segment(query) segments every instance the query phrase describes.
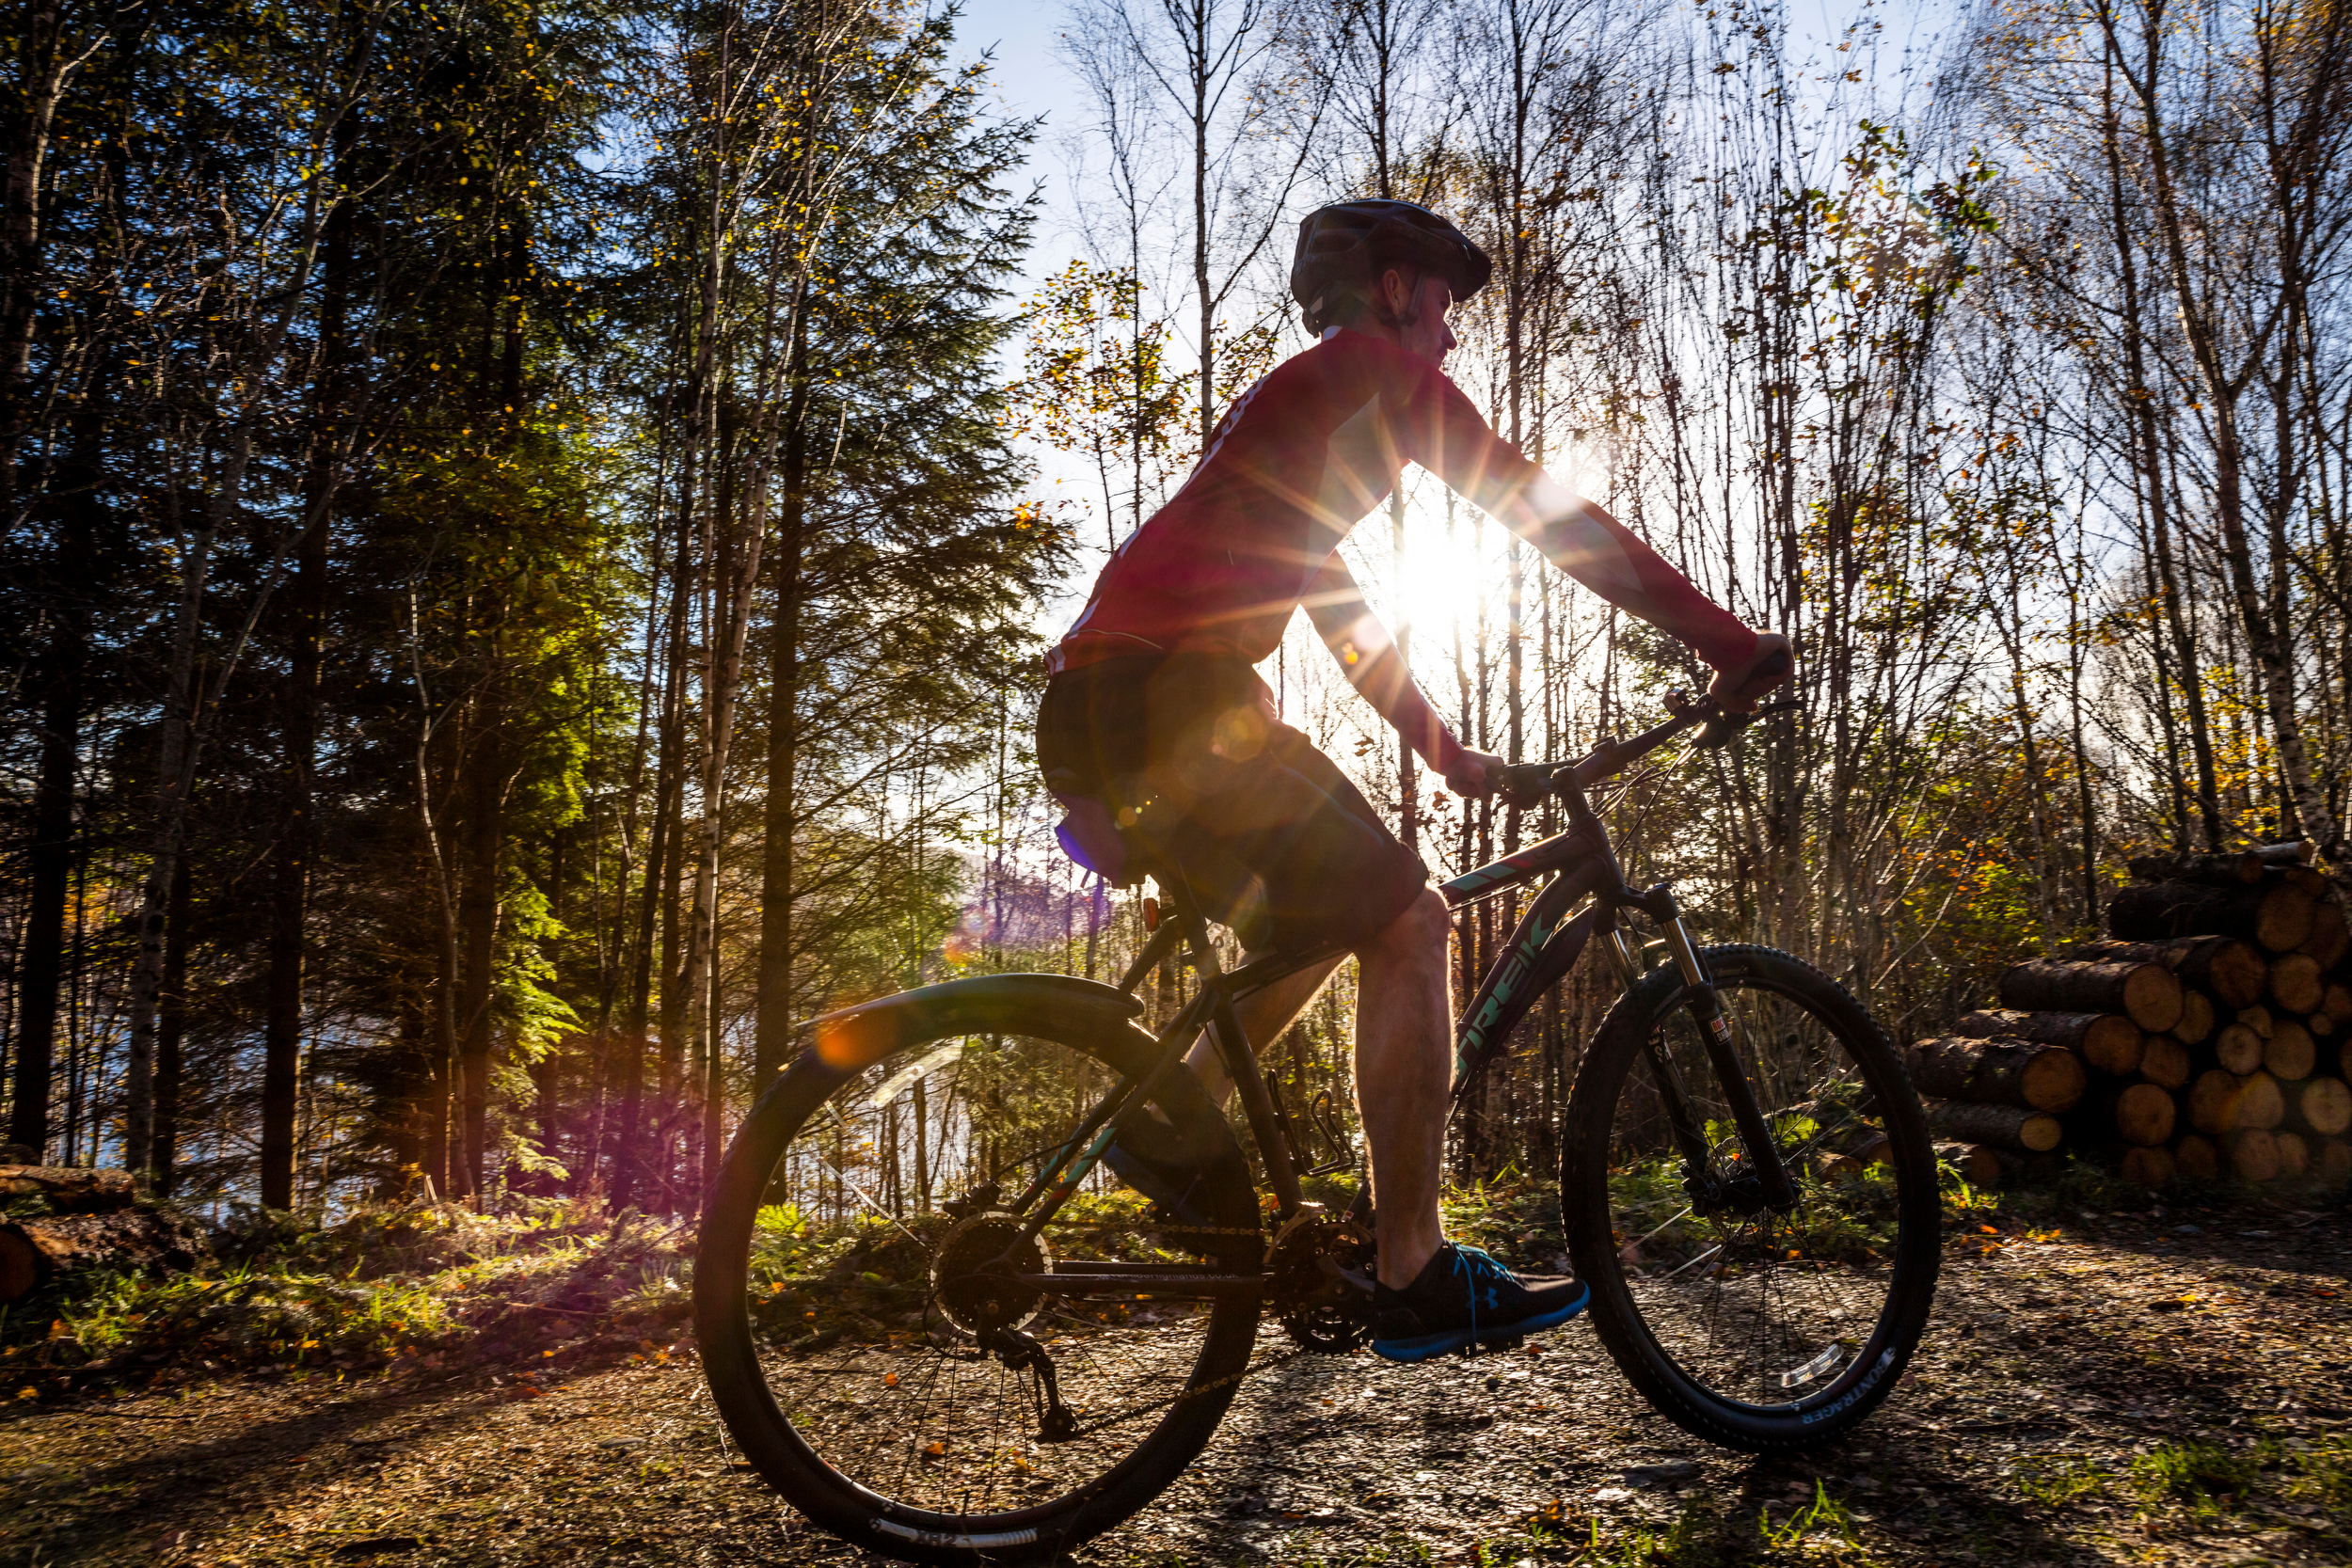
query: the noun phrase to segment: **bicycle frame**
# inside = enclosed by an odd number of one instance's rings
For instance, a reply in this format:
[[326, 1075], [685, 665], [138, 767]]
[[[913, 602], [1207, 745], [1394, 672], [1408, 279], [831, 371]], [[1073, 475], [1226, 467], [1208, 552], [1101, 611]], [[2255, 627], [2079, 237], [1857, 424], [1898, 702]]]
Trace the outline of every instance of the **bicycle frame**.
[[[1565, 830], [1439, 885], [1439, 893], [1454, 909], [1549, 876], [1461, 1015], [1456, 1036], [1455, 1104], [1543, 991], [1565, 975], [1597, 935], [1629, 986], [1641, 973], [1617, 922], [1620, 911], [1637, 910], [1656, 922], [1688, 989], [1688, 998], [1764, 1202], [1776, 1208], [1794, 1203], [1795, 1192], [1734, 1050], [1731, 1031], [1668, 884], [1639, 891], [1628, 884], [1604, 825], [1591, 808], [1583, 786], [1608, 776], [1705, 717], [1687, 707], [1670, 721], [1626, 743], [1606, 743], [1573, 767], [1541, 769], [1565, 809]], [[1268, 957], [1223, 971], [1191, 891], [1176, 876], [1164, 888], [1172, 906], [1118, 986], [1128, 994], [1182, 944], [1201, 976], [1201, 988], [1159, 1035], [1150, 1068], [1124, 1077], [1047, 1159], [1043, 1168], [1011, 1207], [1016, 1214], [1040, 1205], [1025, 1221], [1022, 1240], [1035, 1237], [1103, 1157], [1125, 1115], [1140, 1105], [1204, 1028], [1212, 1031], [1254, 1136], [1281, 1222], [1297, 1215], [1304, 1201], [1287, 1117], [1278, 1109], [1235, 1013], [1235, 1001], [1339, 955], [1339, 948]], [[1188, 1268], [1078, 1262], [1032, 1280], [1066, 1294], [1132, 1292], [1143, 1279], [1189, 1293], [1215, 1294], [1243, 1288], [1244, 1276], [1204, 1275]], [[1714, 1180], [1712, 1152], [1677, 1069], [1653, 1044], [1650, 1054], [1671, 1129], [1696, 1183]]]

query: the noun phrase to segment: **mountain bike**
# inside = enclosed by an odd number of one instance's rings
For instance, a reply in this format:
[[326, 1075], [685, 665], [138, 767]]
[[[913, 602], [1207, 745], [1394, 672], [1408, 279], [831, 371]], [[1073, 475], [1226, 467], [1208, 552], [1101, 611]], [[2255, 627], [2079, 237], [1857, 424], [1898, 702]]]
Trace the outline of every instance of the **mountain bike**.
[[[914, 1562], [999, 1560], [1059, 1551], [1136, 1514], [1203, 1450], [1246, 1376], [1293, 1355], [1351, 1354], [1369, 1340], [1374, 1234], [1366, 1193], [1343, 1212], [1306, 1200], [1301, 1180], [1353, 1163], [1327, 1098], [1295, 1115], [1236, 1022], [1234, 999], [1330, 955], [1275, 956], [1224, 968], [1190, 889], [1154, 872], [1167, 911], [1118, 986], [1057, 974], [975, 975], [880, 999], [814, 1019], [810, 1046], [760, 1099], [734, 1138], [703, 1221], [694, 1277], [698, 1338], [716, 1407], [750, 1464], [812, 1521], [861, 1546]], [[1602, 1341], [1639, 1393], [1697, 1437], [1747, 1452], [1800, 1450], [1851, 1430], [1885, 1398], [1914, 1351], [1930, 1309], [1938, 1262], [1937, 1168], [1917, 1100], [1887, 1037], [1843, 987], [1794, 956], [1754, 945], [1695, 946], [1670, 886], [1631, 887], [1587, 791], [1687, 731], [1698, 747], [1725, 744], [1749, 719], [1676, 696], [1665, 722], [1573, 762], [1516, 767], [1499, 782], [1507, 799], [1560, 802], [1564, 830], [1442, 885], [1454, 906], [1539, 883], [1458, 1024], [1456, 1096], [1596, 939], [1625, 986], [1581, 1056], [1565, 1110], [1561, 1180], [1564, 1234]], [[1089, 1180], [1122, 1125], [1155, 1117], [1200, 1176], [1175, 1212]], [[1232, 1074], [1265, 1196], [1236, 1132], [1181, 1060], [1205, 1027]], [[1182, 957], [1199, 987], [1155, 1035], [1142, 1027], [1144, 979]], [[1664, 962], [1628, 936], [1633, 914], [1655, 925]]]

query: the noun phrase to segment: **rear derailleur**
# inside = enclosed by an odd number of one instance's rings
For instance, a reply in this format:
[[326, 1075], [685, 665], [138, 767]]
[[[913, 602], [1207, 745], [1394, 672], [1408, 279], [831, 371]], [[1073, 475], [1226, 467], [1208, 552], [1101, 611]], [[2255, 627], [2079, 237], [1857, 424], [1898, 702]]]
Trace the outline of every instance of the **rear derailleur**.
[[1016, 1373], [1025, 1370], [1036, 1374], [1033, 1396], [1039, 1421], [1038, 1440], [1048, 1444], [1073, 1440], [1079, 1433], [1075, 1416], [1061, 1399], [1055, 1364], [1040, 1341], [1017, 1328], [999, 1328], [986, 1335], [982, 1341], [984, 1351], [994, 1354], [1006, 1369]]

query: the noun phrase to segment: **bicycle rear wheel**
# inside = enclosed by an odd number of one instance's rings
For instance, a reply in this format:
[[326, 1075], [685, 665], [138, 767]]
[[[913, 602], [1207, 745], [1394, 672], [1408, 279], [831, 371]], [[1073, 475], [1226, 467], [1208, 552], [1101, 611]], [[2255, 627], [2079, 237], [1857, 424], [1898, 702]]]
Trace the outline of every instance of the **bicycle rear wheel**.
[[[1865, 1010], [1829, 977], [1786, 953], [1745, 945], [1704, 950], [1742, 1065], [1798, 1196], [1784, 1213], [1740, 1189], [1740, 1143], [1677, 971], [1649, 973], [1619, 1000], [1598, 1030], [1572, 1092], [1562, 1181], [1573, 1258], [1594, 1292], [1594, 1325], [1627, 1377], [1665, 1415], [1699, 1436], [1743, 1451], [1788, 1451], [1812, 1446], [1852, 1428], [1885, 1398], [1914, 1351], [1931, 1305], [1941, 1242], [1935, 1164], [1917, 1100], [1894, 1050]], [[1691, 1192], [1692, 1168], [1675, 1137], [1661, 1084], [1677, 1077], [1728, 1192]]]
[[[1188, 1294], [1179, 1283], [1154, 1289], [1152, 1275], [1258, 1274], [1263, 1253], [1253, 1195], [1240, 1148], [1188, 1071], [1172, 1069], [1152, 1101], [1202, 1168], [1194, 1229], [1176, 1229], [1121, 1189], [1078, 1193], [1032, 1246], [1016, 1245], [1022, 1224], [1006, 1211], [1039, 1161], [1124, 1073], [1151, 1057], [1153, 1043], [1128, 1021], [1133, 1004], [1105, 988], [1043, 977], [995, 976], [930, 988], [869, 1009], [796, 1063], [754, 1109], [731, 1146], [705, 1221], [695, 1271], [697, 1329], [715, 1403], [746, 1457], [797, 1509], [854, 1544], [910, 1561], [960, 1562], [1049, 1554], [1119, 1524], [1152, 1500], [1209, 1441], [1249, 1360], [1259, 1307], [1255, 1291]], [[1033, 1281], [1073, 1267], [1092, 1270], [1097, 1285], [1067, 1293]], [[1136, 1282], [1112, 1295], [1098, 1281], [1123, 1268]]]

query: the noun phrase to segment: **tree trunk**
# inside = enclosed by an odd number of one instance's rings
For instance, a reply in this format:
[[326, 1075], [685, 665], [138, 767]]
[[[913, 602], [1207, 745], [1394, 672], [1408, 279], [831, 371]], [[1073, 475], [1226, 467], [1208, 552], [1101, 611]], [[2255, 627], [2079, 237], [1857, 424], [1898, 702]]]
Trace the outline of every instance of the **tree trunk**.
[[84, 647], [77, 618], [61, 613], [54, 624], [45, 660], [48, 684], [27, 849], [29, 894], [17, 990], [19, 1000], [9, 1140], [45, 1155], [49, 1141], [49, 1111], [60, 990], [64, 973], [64, 928], [73, 859], [73, 820]]
[[310, 862], [315, 846], [315, 768], [330, 519], [343, 452], [340, 418], [351, 225], [348, 208], [339, 207], [325, 234], [319, 337], [321, 368], [303, 493], [305, 527], [295, 547], [295, 565], [286, 604], [289, 678], [285, 698], [283, 816], [275, 858], [265, 989], [259, 1181], [264, 1208], [286, 1209], [293, 1206], [295, 1178], [295, 1124], [302, 1033]]
[[178, 1149], [181, 1099], [184, 1088], [183, 1043], [189, 1013], [186, 990], [188, 959], [192, 938], [192, 876], [186, 856], [177, 869], [169, 904], [163, 990], [159, 998], [154, 1134], [151, 1164], [153, 1171], [153, 1191], [159, 1199], [171, 1196]]
[[763, 816], [761, 930], [756, 987], [752, 1095], [755, 1101], [787, 1064], [793, 1031], [793, 887], [797, 803], [799, 657], [806, 513], [808, 388], [806, 371], [805, 310], [796, 310], [787, 403], [784, 418], [776, 549], [772, 566], [774, 607], [771, 621], [767, 783]]
[[491, 1009], [495, 985], [505, 796], [504, 746], [495, 712], [468, 737], [472, 742], [468, 758], [468, 846], [458, 917], [463, 945], [459, 1009], [461, 1034], [455, 1088], [461, 1108], [461, 1138], [450, 1174], [452, 1196], [471, 1198], [479, 1209], [485, 1180], [486, 1111], [494, 1022]]

